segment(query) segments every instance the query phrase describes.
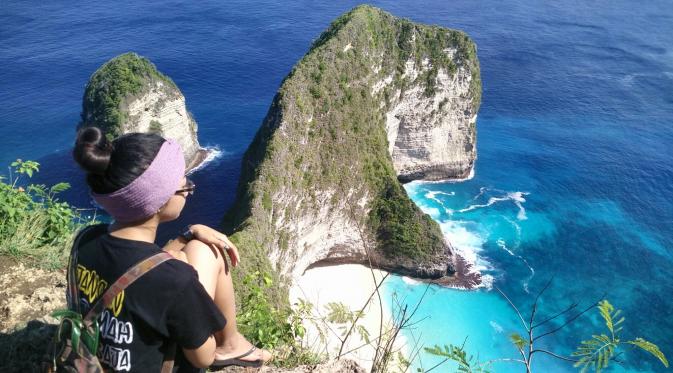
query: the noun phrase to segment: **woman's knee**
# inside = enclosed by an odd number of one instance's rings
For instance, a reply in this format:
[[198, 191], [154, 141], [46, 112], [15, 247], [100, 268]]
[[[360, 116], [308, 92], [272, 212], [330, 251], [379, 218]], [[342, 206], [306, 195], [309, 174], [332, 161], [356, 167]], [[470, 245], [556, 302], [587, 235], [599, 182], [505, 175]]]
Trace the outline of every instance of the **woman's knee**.
[[188, 262], [200, 272], [202, 270], [218, 270], [222, 269], [223, 263], [221, 256], [217, 249], [210, 246], [198, 240], [195, 239], [188, 242], [183, 250], [187, 258]]

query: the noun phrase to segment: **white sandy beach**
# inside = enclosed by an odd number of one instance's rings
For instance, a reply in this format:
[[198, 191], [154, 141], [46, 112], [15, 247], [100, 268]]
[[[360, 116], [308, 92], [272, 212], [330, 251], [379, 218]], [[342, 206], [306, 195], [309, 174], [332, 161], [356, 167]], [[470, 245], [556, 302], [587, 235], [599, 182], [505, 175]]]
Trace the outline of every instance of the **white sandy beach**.
[[[360, 310], [374, 291], [377, 283], [382, 279], [386, 272], [378, 270], [372, 270], [362, 265], [349, 264], [335, 266], [315, 268], [307, 271], [295, 284], [290, 290], [290, 300], [294, 305], [301, 299], [310, 302], [313, 306], [312, 315], [317, 318], [326, 318], [328, 311], [326, 305], [332, 302], [340, 302], [354, 312]], [[354, 360], [369, 371], [375, 351], [376, 339], [379, 333], [381, 314], [383, 310], [383, 324], [391, 324], [390, 300], [381, 293], [383, 306], [382, 310], [376, 294], [364, 310], [364, 314], [357, 323], [367, 329], [371, 338], [369, 346], [355, 330], [347, 342], [343, 352], [356, 349], [344, 356]], [[316, 351], [328, 354], [331, 359], [336, 357], [341, 344], [339, 337], [345, 334], [351, 324], [340, 324], [317, 322], [326, 335], [326, 343], [321, 342], [319, 328], [309, 321], [304, 321], [308, 332], [304, 342]], [[401, 335], [396, 339], [395, 348], [404, 352], [405, 339]]]

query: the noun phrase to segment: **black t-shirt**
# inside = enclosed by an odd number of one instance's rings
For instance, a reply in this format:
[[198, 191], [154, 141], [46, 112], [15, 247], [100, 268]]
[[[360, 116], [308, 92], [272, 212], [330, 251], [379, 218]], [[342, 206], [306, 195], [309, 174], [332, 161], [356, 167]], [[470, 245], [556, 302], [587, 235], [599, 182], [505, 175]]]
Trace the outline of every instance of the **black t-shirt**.
[[[178, 355], [182, 348], [193, 349], [199, 347], [213, 334], [225, 327], [225, 319], [199, 281], [196, 271], [189, 265], [178, 260], [169, 260], [148, 272], [121, 292], [99, 317], [100, 343], [98, 354], [101, 363], [115, 371], [138, 372], [159, 371], [166, 352], [177, 344]], [[105, 233], [89, 241], [81, 243], [79, 248], [77, 273], [81, 310], [85, 314], [111, 284], [135, 264], [162, 250], [153, 243], [123, 239]], [[180, 372], [195, 369], [183, 361]]]

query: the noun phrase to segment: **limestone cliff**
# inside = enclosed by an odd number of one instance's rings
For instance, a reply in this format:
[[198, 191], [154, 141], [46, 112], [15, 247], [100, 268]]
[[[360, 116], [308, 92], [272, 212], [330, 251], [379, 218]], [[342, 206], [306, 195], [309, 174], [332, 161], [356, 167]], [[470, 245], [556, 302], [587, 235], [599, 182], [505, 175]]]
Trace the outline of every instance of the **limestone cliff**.
[[200, 147], [197, 137], [197, 124], [187, 109], [184, 96], [172, 80], [159, 72], [150, 61], [133, 53], [126, 53], [112, 59], [99, 68], [90, 78], [84, 94], [80, 126], [94, 125], [103, 128], [112, 137], [131, 132], [155, 132], [164, 137], [176, 140], [182, 147], [189, 170], [195, 167], [206, 158], [206, 151]]
[[471, 171], [475, 157], [475, 120], [480, 101], [481, 85], [475, 44], [464, 33], [439, 27], [416, 24], [369, 6], [360, 6], [340, 17], [320, 36], [283, 82], [259, 130], [244, 156], [236, 201], [223, 220], [223, 227], [253, 260], [247, 266], [272, 268], [291, 280], [311, 266], [335, 263], [360, 263], [415, 277], [445, 282], [462, 281], [454, 270], [462, 267], [436, 223], [413, 204], [399, 182], [420, 179], [430, 180], [463, 177]]
[[[416, 85], [395, 93], [393, 101], [388, 107], [386, 115], [386, 127], [389, 149], [399, 180], [405, 182], [416, 180], [442, 180], [468, 177], [472, 170], [476, 156], [476, 116], [478, 108], [478, 100], [465, 99], [473, 96], [469, 89], [474, 89], [473, 80], [478, 81], [479, 77], [471, 73], [477, 69], [476, 60], [474, 65], [451, 68], [438, 68], [433, 81], [435, 85], [430, 95], [427, 86]], [[416, 61], [407, 61], [403, 75], [413, 81], [418, 79], [419, 75], [431, 70], [428, 59], [422, 59], [419, 67]], [[380, 90], [391, 82], [390, 76], [375, 87]], [[444, 50], [451, 58], [456, 54], [457, 49], [449, 47]]]

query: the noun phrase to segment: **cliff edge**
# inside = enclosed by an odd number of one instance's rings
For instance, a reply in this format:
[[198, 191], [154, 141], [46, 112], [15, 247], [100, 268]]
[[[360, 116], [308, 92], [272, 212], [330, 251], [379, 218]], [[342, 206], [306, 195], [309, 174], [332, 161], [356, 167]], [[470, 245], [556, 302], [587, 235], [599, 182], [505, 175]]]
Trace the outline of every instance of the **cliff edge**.
[[409, 199], [400, 181], [464, 178], [471, 172], [476, 156], [476, 118], [481, 96], [481, 84], [475, 45], [465, 33], [440, 27], [417, 24], [370, 6], [359, 6], [335, 20], [285, 78], [258, 132], [244, 155], [236, 201], [223, 219], [224, 230], [247, 251], [255, 251], [256, 267], [271, 268], [291, 281], [312, 266], [340, 263], [359, 263], [418, 278], [469, 287], [480, 280], [455, 271], [465, 267], [444, 239], [438, 225]]
[[134, 53], [125, 53], [110, 60], [100, 67], [91, 77], [86, 87], [83, 99], [80, 127], [94, 125], [104, 129], [109, 136], [113, 138], [130, 132], [154, 132], [178, 142], [183, 149], [188, 170], [195, 168], [206, 158], [208, 152], [199, 145], [197, 135], [197, 125], [191, 114], [187, 109], [184, 96], [172, 80], [158, 71], [150, 61]]

